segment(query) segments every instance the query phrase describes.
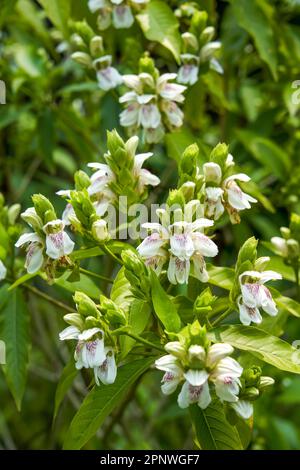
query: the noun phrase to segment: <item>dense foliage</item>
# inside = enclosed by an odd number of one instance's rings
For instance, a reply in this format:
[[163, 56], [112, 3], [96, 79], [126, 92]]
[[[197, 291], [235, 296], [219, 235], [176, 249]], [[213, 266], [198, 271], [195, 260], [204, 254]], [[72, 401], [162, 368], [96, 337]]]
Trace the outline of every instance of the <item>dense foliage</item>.
[[0, 350], [1, 374], [0, 447], [12, 449], [192, 449], [300, 449], [300, 355], [298, 351], [300, 343], [300, 168], [299, 164], [300, 54], [300, 2], [296, 0], [199, 0], [191, 2], [176, 0], [2, 0], [0, 14], [0, 102], [0, 143]]

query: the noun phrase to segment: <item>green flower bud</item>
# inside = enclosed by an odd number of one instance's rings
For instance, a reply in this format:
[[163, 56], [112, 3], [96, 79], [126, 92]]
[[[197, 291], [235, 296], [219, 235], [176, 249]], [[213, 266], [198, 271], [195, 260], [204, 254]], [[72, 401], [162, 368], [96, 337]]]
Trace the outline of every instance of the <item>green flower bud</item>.
[[291, 237], [291, 233], [289, 228], [285, 227], [281, 227], [280, 230], [281, 233], [283, 238], [287, 240]]
[[76, 326], [80, 330], [82, 331], [83, 329], [84, 323], [82, 317], [77, 313], [72, 313], [64, 315], [64, 321], [70, 325]]
[[95, 240], [102, 242], [107, 240], [109, 237], [108, 229], [107, 226], [107, 222], [104, 220], [98, 219], [100, 220], [96, 220], [92, 225], [92, 234]]
[[198, 145], [195, 143], [186, 148], [181, 158], [180, 165], [180, 171], [187, 174], [191, 175], [195, 175], [197, 160], [197, 159], [199, 155], [199, 149]]
[[190, 31], [197, 36], [199, 36], [206, 26], [208, 18], [208, 15], [206, 11], [196, 11], [193, 16], [191, 22], [191, 26]]
[[44, 196], [40, 194], [34, 194], [32, 197], [33, 204], [37, 214], [43, 222], [45, 219], [45, 214], [48, 213], [48, 217], [52, 216], [52, 220], [57, 219], [57, 217], [53, 206], [49, 200]]
[[107, 147], [112, 157], [113, 157], [116, 152], [121, 148], [121, 149], [125, 150], [125, 145], [123, 140], [116, 130], [115, 129], [111, 131], [107, 131]]
[[41, 230], [42, 230], [43, 226], [43, 222], [39, 216], [38, 216], [34, 207], [30, 207], [32, 208], [25, 209], [27, 210], [21, 214], [21, 218], [36, 231]]
[[[95, 327], [102, 327], [99, 324], [99, 320], [92, 316], [89, 316], [85, 318], [84, 325], [84, 330], [91, 329]], [[97, 333], [98, 336], [102, 334], [98, 333]]]
[[299, 257], [299, 243], [294, 239], [290, 239], [285, 243], [287, 243], [288, 253], [288, 257], [298, 259]]
[[93, 30], [88, 24], [85, 20], [83, 21], [72, 22], [71, 25], [72, 30], [79, 35], [83, 39], [86, 44], [89, 44], [92, 39], [95, 35], [95, 34]]
[[90, 179], [88, 175], [83, 171], [81, 170], [77, 170], [74, 176], [75, 185], [75, 189], [78, 191], [88, 188], [90, 185]]
[[215, 28], [212, 26], [207, 26], [202, 32], [200, 36], [200, 42], [201, 44], [205, 44], [213, 39], [213, 38], [215, 34]]
[[71, 58], [76, 62], [81, 65], [85, 67], [91, 68], [92, 66], [92, 60], [88, 53], [78, 51], [71, 54]]
[[212, 306], [216, 300], [218, 298], [217, 297], [213, 295], [210, 288], [208, 287], [197, 297], [194, 303], [193, 310], [196, 315], [205, 316], [212, 310]]
[[261, 272], [265, 270], [267, 266], [270, 261], [270, 257], [266, 257], [268, 256], [264, 257], [261, 257], [256, 260], [254, 264], [254, 270]]
[[255, 387], [248, 387], [250, 388], [246, 388], [246, 390], [242, 392], [241, 398], [247, 400], [251, 401], [255, 401], [259, 396], [260, 394], [259, 390]]
[[90, 44], [90, 50], [92, 57], [96, 57], [94, 58], [101, 56], [104, 52], [103, 42], [103, 38], [100, 36], [95, 36], [91, 39]]
[[105, 316], [109, 322], [108, 323], [125, 325], [126, 323], [126, 316], [122, 308], [121, 308], [110, 299], [109, 299], [104, 296], [100, 296], [100, 300], [101, 310], [105, 312]]
[[76, 304], [78, 313], [79, 313], [85, 317], [92, 316], [96, 318], [100, 317], [99, 316], [99, 312], [96, 305], [87, 295], [82, 292], [76, 291], [73, 297], [74, 301]]
[[186, 202], [188, 202], [194, 199], [196, 185], [194, 182], [188, 181], [187, 180], [180, 188], [180, 190]]
[[255, 237], [252, 237], [247, 240], [246, 241], [240, 249], [239, 252], [236, 267], [236, 271], [244, 262], [249, 261], [252, 263], [254, 263], [256, 259], [257, 255], [257, 248], [258, 240], [255, 239]]
[[197, 321], [190, 325], [189, 326], [189, 330], [190, 342], [191, 344], [195, 344], [203, 346], [205, 348], [209, 346], [209, 341], [207, 338], [207, 333], [206, 328], [205, 326], [201, 326], [198, 321]]
[[165, 345], [165, 349], [168, 353], [173, 355], [174, 356], [179, 358], [180, 359], [184, 359], [186, 355], [186, 350], [185, 345], [178, 341], [173, 341], [171, 342], [170, 342]]
[[245, 381], [245, 383], [246, 387], [257, 386], [259, 383], [261, 376], [262, 371], [260, 367], [258, 366], [254, 366], [252, 367], [244, 370], [242, 377]]
[[273, 378], [266, 376], [262, 376], [260, 377], [259, 386], [259, 390], [262, 390], [266, 388], [267, 387], [274, 385], [275, 382]]
[[185, 32], [187, 33], [183, 33], [182, 36], [181, 35], [184, 44], [185, 50], [188, 51], [189, 51], [191, 48], [193, 53], [194, 52], [198, 50], [199, 46], [198, 41], [195, 35], [189, 32]]
[[21, 208], [21, 205], [19, 204], [15, 204], [8, 208], [8, 221], [10, 225], [14, 225], [15, 224], [17, 219], [19, 216]]
[[121, 256], [125, 266], [128, 270], [133, 272], [136, 276], [143, 276], [147, 273], [147, 269], [144, 263], [137, 253], [132, 250], [128, 249], [123, 251], [122, 250]]
[[153, 59], [147, 55], [139, 59], [139, 73], [147, 73], [154, 77], [155, 77], [156, 73], [155, 65]]
[[177, 189], [176, 189], [169, 191], [169, 195], [167, 201], [167, 205], [171, 208], [175, 206], [179, 206], [183, 208], [185, 204], [185, 200], [182, 191]]
[[228, 155], [228, 147], [229, 146], [224, 143], [219, 143], [212, 151], [210, 155], [210, 161], [216, 163], [221, 167], [222, 171], [223, 173], [226, 167], [226, 163]]

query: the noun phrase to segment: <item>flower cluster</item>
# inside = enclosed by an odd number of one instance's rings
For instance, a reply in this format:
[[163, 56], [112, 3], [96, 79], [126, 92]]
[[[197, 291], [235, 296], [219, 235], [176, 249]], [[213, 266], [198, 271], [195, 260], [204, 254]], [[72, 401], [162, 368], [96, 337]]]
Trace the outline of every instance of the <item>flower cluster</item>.
[[25, 267], [28, 273], [32, 274], [37, 272], [49, 261], [60, 261], [63, 263], [68, 263], [67, 255], [70, 255], [74, 248], [74, 243], [64, 229], [65, 225], [63, 221], [57, 218], [52, 204], [43, 195], [33, 195], [34, 207], [28, 208], [25, 212], [21, 214], [22, 219], [35, 231], [22, 234], [14, 246], [18, 247], [26, 246], [26, 258]]
[[178, 104], [183, 103], [184, 99], [183, 93], [187, 87], [172, 82], [178, 76], [174, 73], [168, 73], [161, 75], [154, 67], [153, 61], [149, 58], [145, 58], [140, 60], [140, 68], [143, 70], [137, 75], [123, 75], [123, 82], [130, 90], [120, 97], [120, 103], [125, 104], [126, 108], [120, 115], [120, 121], [121, 125], [128, 128], [131, 133], [136, 133], [141, 127], [146, 142], [151, 143], [159, 142], [163, 137], [166, 129], [170, 130], [181, 127], [183, 123], [183, 113]]
[[134, 17], [132, 11], [131, 6], [138, 7], [144, 5], [150, 1], [148, 0], [89, 0], [88, 3], [89, 8], [92, 13], [98, 12], [97, 23], [99, 30], [104, 30], [108, 28], [111, 24], [117, 29], [130, 28], [134, 21]]
[[[190, 275], [191, 274], [203, 282], [208, 281], [208, 274], [206, 270], [206, 265], [204, 257], [213, 257], [217, 255], [218, 251], [217, 245], [207, 236], [203, 232], [204, 228], [213, 226], [213, 221], [203, 218], [198, 218], [192, 222], [188, 222], [184, 220], [176, 221], [170, 225], [170, 217], [167, 209], [158, 209], [157, 214], [160, 219], [161, 223], [147, 223], [142, 226], [152, 233], [144, 239], [137, 249], [139, 253], [147, 265], [151, 267], [159, 274], [168, 260], [168, 279], [173, 284], [180, 284], [187, 283]], [[194, 200], [189, 202], [186, 208], [188, 213], [199, 206], [199, 201]]]
[[[183, 341], [175, 341], [167, 343], [165, 348], [168, 354], [156, 360], [155, 365], [157, 369], [162, 370], [164, 374], [161, 387], [164, 394], [168, 395], [174, 392], [179, 384], [183, 383], [181, 390], [178, 396], [178, 404], [180, 408], [187, 408], [190, 404], [197, 403], [200, 408], [206, 409], [212, 401], [212, 392], [223, 402], [228, 402], [234, 404], [238, 403], [241, 384], [241, 377], [244, 370], [237, 361], [229, 356], [233, 353], [234, 349], [231, 345], [224, 343], [216, 343], [212, 345], [205, 339], [193, 336], [192, 340], [190, 338]], [[249, 418], [248, 414], [243, 418]]]
[[115, 381], [117, 373], [117, 368], [115, 359], [114, 346], [109, 338], [106, 337], [101, 320], [101, 315], [95, 303], [83, 293], [77, 292], [74, 297], [77, 308], [77, 313], [65, 315], [64, 320], [71, 325], [61, 332], [59, 336], [60, 340], [77, 340], [74, 356], [76, 369], [80, 370], [81, 368], [93, 369], [96, 384], [110, 384]]
[[[212, 160], [203, 165], [203, 179], [204, 183], [202, 189], [202, 199], [204, 204], [206, 217], [216, 220], [220, 218], [226, 209], [233, 224], [239, 223], [240, 219], [239, 212], [243, 210], [252, 208], [250, 203], [255, 203], [258, 201], [251, 196], [243, 192], [237, 182], [250, 182], [249, 176], [243, 173], [231, 174], [231, 170], [234, 165], [233, 157], [225, 151], [223, 155], [227, 154], [225, 161], [220, 159], [219, 163], [213, 160], [214, 154], [211, 154]], [[223, 147], [223, 143], [216, 147], [216, 153]]]

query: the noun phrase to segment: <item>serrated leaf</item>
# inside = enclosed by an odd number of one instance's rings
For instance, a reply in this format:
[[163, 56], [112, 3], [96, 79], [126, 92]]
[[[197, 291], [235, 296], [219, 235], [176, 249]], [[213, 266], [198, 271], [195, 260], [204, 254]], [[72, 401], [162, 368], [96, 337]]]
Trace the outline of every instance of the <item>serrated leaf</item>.
[[18, 410], [21, 410], [21, 404], [25, 389], [27, 374], [29, 339], [29, 312], [21, 290], [15, 290], [10, 293], [9, 298], [1, 312], [2, 326], [1, 339], [5, 342], [6, 348], [6, 364], [4, 370], [8, 386], [15, 400]]
[[64, 368], [61, 375], [60, 379], [58, 383], [55, 395], [55, 402], [53, 419], [55, 419], [60, 406], [67, 392], [70, 388], [75, 378], [79, 371], [75, 368], [75, 362], [72, 357], [69, 362]]
[[190, 412], [199, 447], [203, 450], [242, 450], [243, 448], [237, 429], [228, 422], [225, 416], [223, 407], [219, 400], [215, 400], [203, 411], [197, 404], [190, 406]]
[[152, 358], [145, 358], [134, 361], [123, 366], [118, 369], [118, 374], [114, 384], [96, 387], [88, 394], [72, 421], [64, 443], [64, 449], [81, 449], [97, 431], [107, 416], [111, 413], [113, 409], [121, 403], [129, 389], [135, 382], [150, 366], [156, 358]]
[[178, 63], [180, 62], [181, 39], [178, 29], [179, 26], [178, 21], [170, 7], [165, 2], [158, 0], [154, 0], [147, 4], [146, 8], [138, 15], [136, 17], [145, 35], [148, 40], [158, 42], [165, 47], [171, 52]]
[[236, 325], [231, 326], [225, 326], [217, 328], [209, 332], [210, 339], [217, 342], [220, 341], [228, 343], [238, 349], [250, 352], [256, 357], [284, 371], [300, 374], [300, 363], [298, 350], [290, 345], [290, 344], [274, 336], [270, 335], [264, 331], [252, 326]]
[[277, 65], [278, 61], [274, 31], [273, 31], [270, 20], [274, 10], [263, 0], [230, 0], [233, 8], [233, 11], [239, 25], [248, 32], [253, 39], [261, 59], [268, 65], [274, 78], [277, 79]]
[[151, 271], [151, 275], [150, 277], [151, 281], [152, 295], [153, 306], [156, 314], [166, 330], [166, 331], [175, 333], [179, 331], [181, 327], [181, 321], [177, 311], [176, 307], [170, 298], [161, 285], [159, 280], [154, 271]]

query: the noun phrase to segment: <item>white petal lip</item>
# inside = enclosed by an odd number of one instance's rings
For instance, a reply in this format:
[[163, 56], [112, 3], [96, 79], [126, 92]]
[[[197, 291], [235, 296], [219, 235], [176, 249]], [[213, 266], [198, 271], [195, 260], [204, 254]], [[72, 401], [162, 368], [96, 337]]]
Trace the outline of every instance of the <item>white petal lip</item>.
[[28, 243], [34, 242], [41, 243], [42, 243], [42, 241], [40, 237], [35, 233], [31, 232], [33, 233], [26, 233], [22, 234], [18, 240], [15, 244], [15, 247], [20, 247]]
[[44, 263], [43, 248], [42, 246], [36, 243], [32, 243], [28, 248], [25, 265], [25, 267], [27, 270], [28, 274], [33, 274], [39, 271]]
[[85, 341], [91, 339], [94, 335], [98, 333], [102, 333], [102, 335], [104, 335], [103, 331], [99, 328], [95, 327], [84, 331], [78, 335], [78, 339], [81, 340]]
[[239, 416], [244, 419], [249, 419], [253, 414], [253, 404], [250, 402], [243, 400], [238, 400], [238, 402], [234, 403], [231, 404], [232, 407]]
[[204, 348], [202, 346], [198, 345], [191, 345], [188, 350], [189, 358], [191, 359], [196, 358], [199, 360], [204, 362], [206, 358], [206, 352]]
[[216, 244], [208, 237], [200, 233], [193, 233], [192, 235], [192, 239], [194, 244], [195, 250], [202, 254], [203, 256], [210, 257], [215, 257], [218, 253], [218, 248]]
[[206, 363], [208, 367], [213, 367], [218, 362], [225, 357], [233, 353], [234, 349], [230, 344], [224, 343], [215, 343], [210, 347], [208, 352], [207, 357]]
[[189, 369], [184, 375], [185, 379], [193, 386], [200, 386], [204, 384], [207, 380], [209, 376], [208, 372], [204, 370], [197, 370]]
[[125, 5], [125, 6], [121, 5], [119, 6], [115, 6], [112, 13], [114, 26], [116, 29], [129, 28], [131, 27], [134, 21], [134, 18], [132, 14], [131, 9], [129, 6]]
[[170, 354], [163, 356], [155, 361], [155, 367], [160, 370], [167, 372], [171, 372], [180, 370], [180, 369], [177, 364], [177, 358]]
[[135, 169], [141, 169], [143, 165], [144, 162], [148, 159], [153, 156], [153, 152], [146, 152], [148, 153], [144, 153], [135, 155], [134, 160], [134, 165]]
[[226, 184], [231, 181], [235, 181], [236, 180], [244, 182], [249, 182], [251, 178], [247, 175], [243, 173], [238, 173], [240, 174], [236, 174], [232, 175], [225, 179], [224, 183], [226, 187]]
[[142, 257], [146, 257], [155, 256], [160, 248], [165, 244], [166, 240], [162, 239], [160, 235], [160, 234], [155, 232], [144, 239], [142, 243], [137, 247], [137, 250]]
[[251, 309], [245, 305], [241, 303], [239, 303], [239, 309], [240, 319], [241, 323], [247, 326], [249, 326], [252, 322], [258, 324], [262, 323], [262, 317], [260, 313], [258, 308], [253, 308]]
[[78, 339], [80, 331], [79, 330], [76, 326], [68, 326], [68, 327], [63, 330], [63, 331], [59, 333], [59, 338], [61, 341], [74, 339]]
[[224, 377], [238, 378], [242, 375], [243, 369], [237, 361], [230, 357], [226, 357], [222, 359], [221, 359], [214, 370], [212, 376], [212, 378], [216, 378], [221, 379]]

